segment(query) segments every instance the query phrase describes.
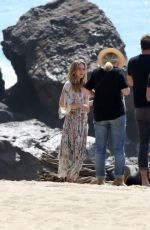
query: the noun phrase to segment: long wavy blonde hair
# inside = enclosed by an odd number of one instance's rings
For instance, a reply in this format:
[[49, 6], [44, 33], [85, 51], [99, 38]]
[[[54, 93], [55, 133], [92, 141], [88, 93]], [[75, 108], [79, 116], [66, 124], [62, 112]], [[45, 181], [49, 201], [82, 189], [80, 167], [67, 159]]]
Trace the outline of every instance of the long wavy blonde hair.
[[[76, 92], [81, 91], [82, 86], [83, 87], [87, 80], [87, 66], [85, 62], [83, 61], [85, 60], [83, 60], [77, 59], [79, 60], [74, 60], [71, 64], [68, 75], [68, 79], [70, 80], [72, 87], [72, 89]], [[77, 70], [80, 64], [83, 64], [85, 68], [85, 73], [83, 78], [79, 80], [76, 75]]]

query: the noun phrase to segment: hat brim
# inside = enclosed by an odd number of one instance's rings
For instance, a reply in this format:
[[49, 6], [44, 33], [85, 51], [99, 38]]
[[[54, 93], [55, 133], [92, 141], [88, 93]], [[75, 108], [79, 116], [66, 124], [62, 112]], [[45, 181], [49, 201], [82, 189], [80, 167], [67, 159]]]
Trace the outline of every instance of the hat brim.
[[106, 48], [101, 51], [100, 52], [98, 56], [98, 64], [102, 65], [102, 66], [107, 62], [111, 62], [111, 60], [116, 59], [117, 59], [118, 63], [118, 67], [121, 68], [125, 65], [125, 58], [124, 56], [118, 49], [114, 48]]

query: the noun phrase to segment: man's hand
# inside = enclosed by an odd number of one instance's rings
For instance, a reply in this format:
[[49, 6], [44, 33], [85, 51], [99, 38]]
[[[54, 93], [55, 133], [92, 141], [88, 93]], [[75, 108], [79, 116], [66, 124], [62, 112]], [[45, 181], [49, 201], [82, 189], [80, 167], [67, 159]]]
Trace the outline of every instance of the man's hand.
[[90, 111], [90, 106], [86, 104], [83, 104], [84, 111], [85, 110], [88, 114]]

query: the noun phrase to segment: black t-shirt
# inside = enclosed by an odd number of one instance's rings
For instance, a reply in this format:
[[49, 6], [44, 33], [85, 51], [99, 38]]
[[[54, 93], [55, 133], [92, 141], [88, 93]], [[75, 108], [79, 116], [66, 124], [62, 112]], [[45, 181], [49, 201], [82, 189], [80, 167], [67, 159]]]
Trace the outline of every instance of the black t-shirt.
[[92, 72], [91, 78], [89, 80], [86, 84], [85, 87], [89, 90], [93, 90], [95, 91], [94, 102], [93, 104], [94, 108], [94, 121], [111, 120], [115, 119], [118, 117], [124, 114], [125, 114], [125, 109], [124, 104], [123, 97], [120, 90], [128, 87], [125, 77], [124, 73], [121, 69], [115, 68], [108, 72], [106, 71], [102, 68], [98, 68]]
[[136, 108], [145, 107], [150, 107], [150, 103], [146, 100], [146, 89], [147, 85], [148, 77], [150, 73], [150, 55], [148, 54], [141, 54], [137, 56], [130, 59], [128, 65], [128, 74], [132, 76], [134, 84], [133, 87], [134, 103]]

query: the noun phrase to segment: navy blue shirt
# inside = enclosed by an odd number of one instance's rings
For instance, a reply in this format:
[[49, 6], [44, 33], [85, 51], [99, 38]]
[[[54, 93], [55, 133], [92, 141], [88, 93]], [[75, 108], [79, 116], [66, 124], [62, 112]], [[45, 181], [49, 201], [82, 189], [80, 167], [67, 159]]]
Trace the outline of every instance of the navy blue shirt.
[[150, 73], [150, 55], [148, 54], [141, 54], [139, 55], [134, 57], [129, 60], [128, 67], [127, 72], [128, 70], [128, 74], [132, 76], [134, 84], [133, 87], [134, 103], [136, 108], [145, 107], [150, 107], [150, 101], [149, 103], [146, 99], [146, 91], [148, 79], [148, 77]]
[[91, 77], [84, 87], [88, 89], [89, 90], [94, 90], [95, 92], [93, 107], [94, 107], [94, 120], [97, 121], [107, 120], [111, 120], [115, 119], [124, 114], [125, 114], [125, 109], [123, 97], [121, 91], [121, 89], [127, 88], [128, 87], [126, 79], [124, 73], [121, 69], [115, 68], [108, 72], [102, 68], [97, 68], [97, 69], [93, 71]]

